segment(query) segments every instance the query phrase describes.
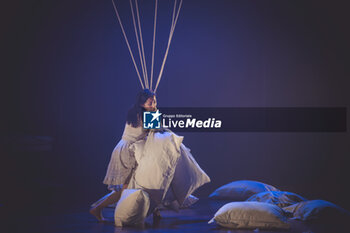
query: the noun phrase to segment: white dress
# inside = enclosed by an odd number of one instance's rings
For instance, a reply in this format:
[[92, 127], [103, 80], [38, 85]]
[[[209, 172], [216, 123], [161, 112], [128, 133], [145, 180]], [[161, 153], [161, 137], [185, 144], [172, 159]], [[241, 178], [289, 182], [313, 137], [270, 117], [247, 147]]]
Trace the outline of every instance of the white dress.
[[128, 183], [134, 170], [137, 166], [137, 164], [133, 153], [130, 149], [130, 145], [139, 140], [144, 140], [147, 135], [147, 131], [141, 126], [136, 128], [126, 123], [122, 137], [122, 138], [115, 147], [112, 153], [111, 157], [103, 183], [107, 185], [109, 190], [120, 190], [122, 187], [122, 185]]

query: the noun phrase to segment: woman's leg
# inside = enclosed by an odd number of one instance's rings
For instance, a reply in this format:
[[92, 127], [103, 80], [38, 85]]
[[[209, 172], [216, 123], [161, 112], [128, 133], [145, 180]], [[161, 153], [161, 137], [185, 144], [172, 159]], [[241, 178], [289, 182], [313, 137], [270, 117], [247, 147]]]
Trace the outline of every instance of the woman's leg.
[[114, 203], [118, 202], [124, 189], [128, 188], [127, 187], [127, 183], [126, 185], [125, 183], [120, 191], [113, 191], [109, 194], [111, 195], [106, 196], [106, 198], [100, 201], [95, 207], [91, 208], [89, 212], [93, 215], [100, 221], [105, 221], [105, 220], [102, 214], [102, 210], [109, 205]]
[[113, 193], [115, 191], [111, 191], [111, 192], [107, 194], [94, 203], [92, 207], [93, 207], [99, 204], [100, 203]]

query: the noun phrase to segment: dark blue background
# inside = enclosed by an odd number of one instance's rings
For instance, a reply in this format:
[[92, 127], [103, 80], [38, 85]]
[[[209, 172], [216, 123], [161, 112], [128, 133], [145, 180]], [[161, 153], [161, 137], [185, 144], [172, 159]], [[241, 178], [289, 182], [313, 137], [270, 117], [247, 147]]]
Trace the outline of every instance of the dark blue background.
[[[46, 207], [81, 206], [87, 208], [89, 204], [108, 192], [102, 183], [112, 150], [120, 139], [124, 128], [126, 111], [133, 104], [140, 85], [110, 1], [77, 1], [59, 0], [33, 1], [13, 1], [3, 7], [2, 22], [2, 99], [4, 103], [2, 135], [4, 158], [1, 163], [4, 202], [20, 205], [34, 202]], [[233, 1], [185, 0], [180, 15], [161, 82], [157, 92], [158, 106], [175, 107], [349, 107], [349, 16], [346, 1], [265, 1], [251, 0]], [[349, 132], [335, 133], [184, 133], [184, 144], [189, 147], [197, 161], [213, 180], [194, 194], [201, 198], [206, 196], [219, 186], [238, 179], [254, 179], [271, 184], [283, 190], [295, 192], [310, 199], [326, 199], [349, 209], [348, 190], [350, 139]], [[16, 152], [16, 139], [22, 135], [49, 136], [54, 139], [52, 151], [39, 153]], [[158, 75], [161, 56], [164, 52], [170, 24], [172, 5], [167, 1], [160, 1], [156, 69]], [[146, 50], [149, 65], [152, 40], [153, 1], [141, 1], [140, 4]], [[128, 1], [118, 0], [120, 12], [128, 34], [135, 46]], [[23, 194], [27, 197], [27, 202], [16, 198]]]

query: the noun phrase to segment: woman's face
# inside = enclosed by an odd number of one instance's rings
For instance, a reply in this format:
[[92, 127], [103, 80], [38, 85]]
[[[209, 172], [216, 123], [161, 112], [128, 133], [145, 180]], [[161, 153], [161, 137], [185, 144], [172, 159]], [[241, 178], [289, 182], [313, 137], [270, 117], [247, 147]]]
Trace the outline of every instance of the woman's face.
[[157, 102], [156, 100], [156, 96], [155, 96], [148, 98], [146, 102], [142, 105], [146, 110], [147, 111], [156, 111]]

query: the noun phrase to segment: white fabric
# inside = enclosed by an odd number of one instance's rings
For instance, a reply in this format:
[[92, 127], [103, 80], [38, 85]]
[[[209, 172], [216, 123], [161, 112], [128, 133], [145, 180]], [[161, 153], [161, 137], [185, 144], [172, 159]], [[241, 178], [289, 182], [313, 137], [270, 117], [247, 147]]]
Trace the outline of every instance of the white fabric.
[[115, 225], [120, 227], [123, 226], [143, 226], [146, 216], [150, 206], [150, 200], [148, 195], [145, 191], [141, 190], [133, 189], [124, 189], [122, 193], [121, 197], [116, 206], [114, 215], [115, 221]]
[[156, 208], [160, 209], [169, 209], [173, 210], [177, 212], [181, 209], [185, 209], [190, 207], [200, 199], [193, 195], [189, 195], [185, 200], [181, 206], [179, 205], [177, 200], [167, 201], [168, 200], [163, 201], [163, 203]]
[[261, 192], [270, 191], [279, 191], [278, 189], [270, 185], [261, 182], [248, 180], [238, 180], [240, 181], [235, 181], [220, 187], [213, 192], [209, 197], [213, 199], [229, 199], [235, 201], [244, 201], [246, 200], [253, 195]]
[[297, 194], [289, 192], [281, 191], [267, 191], [265, 192], [258, 193], [254, 195], [247, 199], [247, 201], [255, 201], [268, 203], [277, 205], [282, 208], [297, 203], [308, 200], [304, 198]]
[[122, 139], [118, 142], [113, 151], [111, 157], [103, 183], [108, 185], [109, 190], [120, 190], [123, 184], [128, 182], [128, 179], [130, 179], [131, 174], [136, 166], [136, 161], [132, 152], [130, 149], [130, 146], [137, 141], [142, 140], [146, 137], [147, 131], [142, 127], [133, 127], [129, 124], [125, 124], [124, 133], [123, 131]]
[[145, 142], [141, 141], [134, 143], [132, 146], [136, 160], [138, 164], [134, 175], [131, 179], [129, 185], [130, 188], [140, 188], [146, 190], [150, 195], [151, 199], [155, 201], [156, 204], [160, 204], [165, 198], [167, 196], [168, 190], [171, 190], [173, 194], [173, 198], [177, 200], [180, 206], [181, 206], [186, 198], [200, 186], [210, 181], [210, 179], [204, 171], [200, 167], [192, 156], [189, 149], [182, 144], [183, 137], [177, 135], [169, 130], [163, 133], [157, 132], [150, 132]]
[[174, 194], [180, 205], [181, 206], [187, 197], [191, 194], [197, 189], [201, 186], [211, 181], [208, 175], [203, 171], [190, 152], [190, 149], [183, 144], [182, 143], [180, 147], [181, 155], [177, 164], [173, 179], [171, 183], [171, 187]]
[[255, 228], [264, 229], [289, 229], [289, 224], [287, 223], [287, 219], [284, 215], [283, 210], [279, 207], [275, 205], [266, 203], [256, 202], [232, 202], [227, 204], [222, 207], [216, 212], [214, 216], [208, 223], [216, 222], [218, 224], [224, 227], [238, 229], [257, 229]]
[[129, 184], [129, 188], [142, 188], [152, 195], [157, 204], [161, 203], [161, 202], [164, 197], [165, 192], [168, 188], [173, 177], [177, 161], [180, 156], [179, 143], [180, 145], [184, 137], [178, 137], [177, 135], [166, 132], [164, 133], [156, 133], [150, 132], [146, 141], [134, 144], [135, 149], [134, 153], [137, 160], [138, 166], [132, 179]]
[[309, 200], [311, 201], [306, 201], [302, 202], [283, 208], [285, 211], [293, 214], [293, 219], [297, 219], [305, 221], [308, 220], [318, 219], [320, 218], [326, 220], [330, 218], [335, 218], [346, 217], [350, 219], [350, 215], [348, 211], [330, 202], [323, 200]]

